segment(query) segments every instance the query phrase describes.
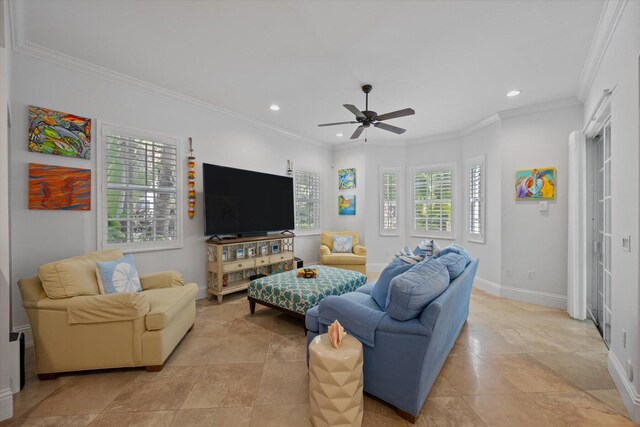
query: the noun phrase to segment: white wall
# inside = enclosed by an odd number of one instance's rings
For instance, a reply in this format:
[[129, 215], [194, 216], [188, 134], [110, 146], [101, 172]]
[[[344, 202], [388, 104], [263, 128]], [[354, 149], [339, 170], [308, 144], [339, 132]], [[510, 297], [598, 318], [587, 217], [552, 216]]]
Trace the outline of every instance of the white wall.
[[[501, 241], [502, 265], [501, 285], [513, 288], [546, 293], [558, 296], [566, 296], [567, 272], [568, 207], [567, 203], [568, 149], [568, 135], [574, 130], [581, 128], [581, 105], [557, 109], [527, 115], [504, 118], [501, 123], [502, 193], [501, 213], [502, 227]], [[553, 167], [557, 168], [556, 200], [548, 200], [548, 212], [540, 212], [538, 201], [516, 201], [514, 197], [514, 178], [516, 170], [534, 167]], [[528, 279], [528, 271], [534, 271], [535, 279]], [[508, 276], [505, 271], [508, 267], [513, 270], [513, 276]]]
[[[583, 115], [585, 125], [589, 121], [604, 89], [616, 89], [611, 97], [612, 137], [611, 153], [612, 177], [612, 282], [611, 286], [612, 326], [609, 368], [634, 422], [640, 422], [640, 364], [639, 355], [640, 337], [639, 322], [640, 294], [638, 290], [639, 277], [638, 273], [640, 249], [640, 223], [640, 176], [639, 172], [640, 154], [639, 62], [640, 52], [640, 2], [628, 1], [613, 34], [585, 100]], [[631, 252], [623, 251], [620, 242], [624, 236], [631, 236]], [[634, 372], [634, 378], [631, 383], [623, 370], [628, 360]], [[627, 331], [626, 348], [622, 339], [622, 329]]]
[[10, 307], [10, 256], [9, 233], [9, 176], [8, 169], [9, 161], [8, 157], [9, 153], [7, 125], [7, 91], [8, 83], [5, 43], [5, 0], [0, 0], [0, 420], [9, 418], [13, 415], [12, 396], [10, 386], [10, 367], [7, 361], [9, 356]]
[[[157, 94], [122, 85], [21, 54], [12, 53], [12, 125], [10, 132], [11, 168], [12, 185], [11, 192], [12, 237], [13, 328], [28, 324], [16, 283], [19, 278], [35, 275], [38, 266], [46, 262], [95, 250], [97, 243], [95, 150], [99, 148], [94, 140], [94, 154], [91, 161], [27, 152], [27, 105], [36, 105], [94, 118], [121, 125], [185, 138], [192, 136], [197, 164], [196, 171], [201, 171], [201, 161], [277, 174], [286, 174], [286, 159], [294, 160], [294, 166], [320, 171], [323, 175], [322, 186], [325, 208], [320, 219], [328, 224], [335, 205], [332, 191], [328, 191], [336, 182], [329, 173], [332, 154], [328, 149], [302, 141], [288, 138], [279, 133]], [[89, 168], [93, 169], [92, 210], [88, 212], [28, 210], [27, 198], [28, 162]], [[173, 269], [181, 271], [186, 279], [204, 286], [206, 277], [206, 249], [203, 232], [202, 189], [201, 173], [197, 173], [197, 207], [194, 220], [185, 217], [183, 249], [135, 254], [138, 269], [143, 272]], [[300, 236], [296, 241], [296, 255], [310, 262], [318, 259], [319, 236]]]

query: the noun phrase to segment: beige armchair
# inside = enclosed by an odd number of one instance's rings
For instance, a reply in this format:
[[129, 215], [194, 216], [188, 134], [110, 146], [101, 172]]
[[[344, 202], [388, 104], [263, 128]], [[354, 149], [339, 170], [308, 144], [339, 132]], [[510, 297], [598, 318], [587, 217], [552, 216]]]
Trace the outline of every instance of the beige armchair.
[[[366, 274], [366, 248], [359, 244], [358, 232], [322, 232], [321, 237], [320, 258], [323, 265], [356, 271]], [[333, 235], [351, 235], [353, 244], [352, 253], [333, 253]]]
[[195, 321], [195, 300], [198, 289], [195, 283], [184, 284], [180, 273], [170, 271], [140, 276], [143, 291], [138, 293], [100, 294], [96, 276], [96, 260], [104, 261], [122, 258], [122, 252], [115, 250], [94, 253], [46, 264], [38, 268], [39, 276], [18, 280], [24, 307], [28, 314], [34, 339], [36, 372], [41, 380], [53, 379], [61, 372], [128, 367], [145, 366], [148, 371], [161, 371], [165, 361], [184, 336], [192, 327]]

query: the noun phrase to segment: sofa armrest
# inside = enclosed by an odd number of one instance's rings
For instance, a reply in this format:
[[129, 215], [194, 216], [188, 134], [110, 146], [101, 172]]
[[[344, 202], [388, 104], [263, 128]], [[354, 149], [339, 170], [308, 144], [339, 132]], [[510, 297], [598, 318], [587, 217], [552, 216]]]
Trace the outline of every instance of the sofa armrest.
[[328, 246], [324, 245], [321, 245], [320, 248], [320, 256], [321, 260], [324, 256], [332, 255], [330, 254], [332, 253]]
[[366, 256], [367, 254], [366, 248], [363, 246], [359, 244], [357, 244], [353, 246], [353, 252], [355, 255], [362, 256]]
[[371, 308], [345, 297], [337, 296], [328, 296], [321, 301], [318, 310], [318, 315], [320, 323], [329, 324], [337, 320], [351, 333], [360, 339], [363, 343], [372, 347], [374, 344], [375, 332], [382, 319], [387, 316], [385, 312]]
[[140, 280], [143, 291], [144, 290], [167, 288], [184, 285], [184, 280], [182, 274], [176, 271], [164, 271], [155, 273], [140, 275]]
[[140, 293], [115, 293], [102, 295], [72, 297], [67, 300], [68, 324], [82, 324], [112, 322], [124, 321], [137, 319], [146, 315], [149, 311], [150, 307], [146, 297]]

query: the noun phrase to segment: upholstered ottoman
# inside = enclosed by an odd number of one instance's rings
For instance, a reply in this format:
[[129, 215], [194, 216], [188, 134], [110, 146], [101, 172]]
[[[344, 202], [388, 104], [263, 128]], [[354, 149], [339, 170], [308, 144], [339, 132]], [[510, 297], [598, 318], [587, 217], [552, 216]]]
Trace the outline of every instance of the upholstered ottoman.
[[354, 291], [366, 283], [366, 276], [359, 272], [324, 266], [310, 266], [318, 270], [318, 275], [314, 278], [303, 278], [297, 276], [297, 270], [280, 273], [257, 279], [249, 283], [248, 290], [248, 297], [251, 315], [255, 313], [255, 304], [257, 303], [283, 311], [295, 317], [304, 319], [307, 310], [317, 305], [325, 297], [331, 295], [339, 295]]
[[356, 426], [360, 426], [363, 418], [363, 382], [362, 378], [363, 364], [362, 344], [356, 339], [349, 335], [345, 336], [339, 348], [332, 347], [328, 334], [323, 334], [314, 338], [309, 345], [309, 394], [310, 404], [309, 413], [312, 424], [317, 427]]

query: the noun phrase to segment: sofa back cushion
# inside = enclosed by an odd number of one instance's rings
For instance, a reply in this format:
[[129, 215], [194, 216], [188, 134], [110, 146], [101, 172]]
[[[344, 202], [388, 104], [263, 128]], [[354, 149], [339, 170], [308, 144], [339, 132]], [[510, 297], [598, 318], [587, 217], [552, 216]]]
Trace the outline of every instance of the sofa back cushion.
[[390, 283], [395, 277], [407, 271], [413, 267], [413, 264], [404, 263], [400, 258], [394, 258], [385, 268], [381, 273], [371, 292], [371, 296], [377, 304], [382, 310], [385, 310]]
[[471, 257], [467, 250], [463, 247], [457, 244], [452, 244], [440, 250], [440, 256], [447, 255], [445, 254], [451, 253], [455, 253], [461, 255], [465, 258], [466, 262], [466, 266], [467, 264], [468, 266], [471, 261]]
[[321, 232], [321, 244], [327, 246], [333, 252], [333, 235], [344, 236], [352, 236], [352, 246], [355, 246], [359, 244], [358, 233], [356, 232]]
[[39, 267], [38, 272], [44, 290], [48, 297], [52, 299], [58, 299], [84, 295], [95, 295], [100, 294], [96, 274], [96, 261], [108, 261], [121, 258], [123, 253], [119, 250], [106, 250], [66, 259], [45, 264]]
[[450, 281], [453, 281], [463, 273], [466, 267], [467, 263], [465, 257], [456, 253], [450, 252], [438, 258], [438, 261], [444, 264], [447, 268], [449, 273]]
[[447, 267], [436, 259], [428, 259], [415, 265], [406, 272], [394, 278], [391, 282], [389, 292], [389, 302], [386, 308], [386, 312], [395, 320], [404, 321], [418, 317], [427, 305], [441, 294], [449, 286], [449, 273]]

